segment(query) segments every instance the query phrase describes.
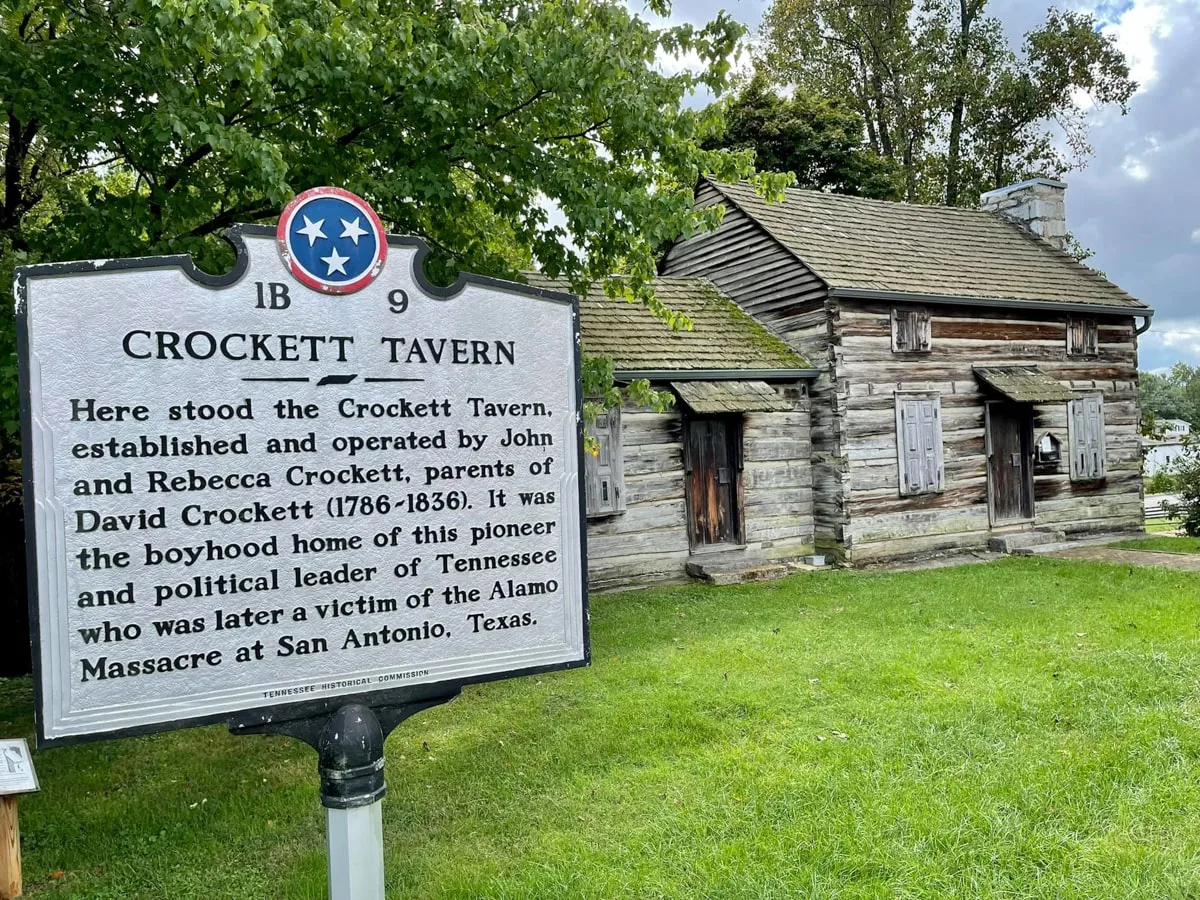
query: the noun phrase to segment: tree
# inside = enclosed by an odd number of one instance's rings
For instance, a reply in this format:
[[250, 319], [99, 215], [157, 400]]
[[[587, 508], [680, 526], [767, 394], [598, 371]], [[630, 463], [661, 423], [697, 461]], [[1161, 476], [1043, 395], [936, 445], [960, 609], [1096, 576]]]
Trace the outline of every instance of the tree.
[[918, 154], [928, 138], [930, 118], [925, 71], [927, 53], [916, 43], [910, 21], [914, 11], [912, 0], [775, 0], [764, 15], [762, 68], [776, 83], [793, 85], [811, 94], [839, 98], [863, 117], [869, 145], [878, 155], [899, 163], [904, 174], [904, 199], [915, 200], [918, 193]]
[[1192, 440], [1186, 439], [1183, 453], [1173, 462], [1171, 473], [1173, 480], [1172, 487], [1178, 498], [1177, 502], [1163, 502], [1163, 509], [1169, 518], [1181, 520], [1181, 524], [1186, 534], [1193, 537], [1200, 536], [1200, 448]]
[[[1090, 15], [1051, 9], [1044, 24], [1027, 34], [1019, 56], [1009, 48], [1000, 21], [987, 14], [987, 0], [923, 0], [917, 9], [910, 0], [774, 0], [764, 20], [762, 60], [775, 79], [845, 99], [868, 119], [868, 137], [876, 151], [899, 162], [905, 174], [907, 199], [974, 206], [979, 193], [1034, 175], [1058, 176], [1083, 163], [1089, 153], [1085, 102], [1116, 105], [1124, 112], [1135, 88], [1123, 55]], [[893, 138], [885, 141], [883, 127], [908, 139], [901, 153]], [[1064, 135], [1069, 152], [1064, 156], [1057, 148], [1056, 135]]]
[[738, 95], [722, 103], [726, 130], [718, 137], [709, 138], [705, 143], [706, 148], [753, 149], [758, 170], [793, 174], [799, 187], [884, 199], [899, 199], [902, 187], [898, 167], [864, 145], [864, 119], [839, 99], [822, 97], [799, 89], [786, 99], [772, 91], [764, 74], [756, 73]]
[[1152, 372], [1139, 372], [1139, 403], [1143, 418], [1147, 420], [1178, 419], [1190, 420], [1190, 412], [1184, 393], [1184, 385], [1173, 377], [1174, 372], [1163, 375]]
[[1200, 431], [1200, 368], [1179, 361], [1170, 370], [1163, 374], [1144, 372], [1139, 373], [1139, 401], [1143, 416], [1153, 416], [1155, 420], [1164, 419], [1182, 419]]
[[[717, 112], [684, 108], [680, 100], [699, 86], [721, 93], [741, 27], [723, 14], [706, 26], [655, 27], [610, 0], [355, 0], [222, 0], [9, 0], [0, 16], [0, 98], [4, 102], [0, 249], [5, 277], [16, 263], [41, 260], [188, 252], [205, 268], [223, 268], [230, 258], [219, 234], [236, 221], [271, 220], [298, 189], [332, 183], [357, 192], [375, 207], [391, 230], [420, 234], [434, 247], [441, 272], [461, 268], [510, 277], [534, 259], [546, 274], [581, 284], [623, 270], [629, 290], [670, 319], [647, 287], [655, 272], [655, 248], [666, 239], [715, 225], [720, 211], [693, 209], [692, 188], [702, 172], [731, 180], [752, 175], [751, 154], [701, 147], [717, 126]], [[686, 52], [700, 60], [700, 71], [662, 74], [657, 59]], [[769, 192], [782, 189], [782, 175], [759, 180]], [[653, 0], [654, 12], [667, 13], [664, 0]]]

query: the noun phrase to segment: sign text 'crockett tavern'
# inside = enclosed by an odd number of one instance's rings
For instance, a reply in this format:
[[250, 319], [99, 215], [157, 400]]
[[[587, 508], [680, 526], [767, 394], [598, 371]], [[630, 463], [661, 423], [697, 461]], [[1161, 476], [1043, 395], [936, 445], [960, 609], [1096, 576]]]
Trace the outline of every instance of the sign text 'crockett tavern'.
[[218, 721], [235, 712], [417, 686], [456, 685], [588, 662], [580, 470], [581, 434], [577, 310], [573, 297], [470, 276], [443, 290], [422, 277], [423, 245], [416, 239], [386, 236], [369, 206], [347, 192], [318, 188], [296, 198], [275, 228], [237, 226], [231, 234], [239, 259], [229, 276], [207, 276], [182, 257], [39, 265], [18, 270], [17, 307], [23, 385], [27, 496], [40, 742], [52, 744]]

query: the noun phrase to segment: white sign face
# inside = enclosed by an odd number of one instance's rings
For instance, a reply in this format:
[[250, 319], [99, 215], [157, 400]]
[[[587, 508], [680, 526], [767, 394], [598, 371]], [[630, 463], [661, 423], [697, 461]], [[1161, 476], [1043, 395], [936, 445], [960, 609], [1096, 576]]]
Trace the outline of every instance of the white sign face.
[[22, 739], [0, 739], [0, 796], [37, 792], [39, 788], [36, 774], [26, 741]]
[[[245, 226], [237, 271], [216, 288], [182, 258], [33, 267], [18, 271], [18, 311], [25, 400], [27, 525], [36, 555], [35, 662], [39, 696], [39, 742], [51, 744], [215, 721], [239, 711], [422, 685], [462, 683], [585, 664], [588, 659], [583, 543], [577, 314], [571, 297], [475, 278], [442, 292], [418, 275], [423, 244], [395, 236], [361, 263], [374, 274], [341, 296], [302, 283], [280, 255], [274, 229]], [[297, 247], [313, 235], [304, 270], [353, 280], [355, 229], [294, 215]]]

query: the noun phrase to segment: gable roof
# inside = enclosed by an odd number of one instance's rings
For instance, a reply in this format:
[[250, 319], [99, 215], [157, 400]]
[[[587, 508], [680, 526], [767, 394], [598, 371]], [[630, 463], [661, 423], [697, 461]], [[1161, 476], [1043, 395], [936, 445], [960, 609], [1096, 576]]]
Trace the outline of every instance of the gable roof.
[[[700, 278], [659, 276], [653, 282], [656, 295], [666, 308], [687, 315], [694, 325], [691, 331], [674, 331], [640, 302], [630, 302], [606, 297], [601, 283], [594, 283], [588, 295], [580, 298], [580, 319], [584, 350], [593, 355], [612, 357], [617, 373], [626, 373], [627, 377], [649, 377], [630, 373], [657, 372], [677, 373], [727, 371], [734, 373], [759, 373], [756, 377], [768, 377], [764, 372], [779, 371], [781, 376], [794, 378], [817, 374], [802, 357], [723, 295], [710, 281]], [[557, 290], [570, 290], [565, 283], [532, 272], [525, 275], [531, 285]]]
[[1027, 301], [1107, 307], [1149, 314], [1149, 307], [1100, 275], [1018, 225], [996, 214], [972, 209], [917, 205], [788, 188], [784, 202], [769, 204], [749, 184], [708, 181], [726, 200], [740, 209], [823, 280], [836, 295], [894, 294], [935, 301], [940, 297], [1009, 301]]

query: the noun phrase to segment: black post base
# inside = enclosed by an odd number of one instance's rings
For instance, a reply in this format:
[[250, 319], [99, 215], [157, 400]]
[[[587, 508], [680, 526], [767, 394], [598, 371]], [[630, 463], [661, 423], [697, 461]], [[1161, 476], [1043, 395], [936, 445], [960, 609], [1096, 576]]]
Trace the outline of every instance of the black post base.
[[296, 738], [312, 746], [319, 753], [318, 770], [321, 778], [320, 797], [323, 806], [332, 809], [351, 809], [370, 805], [382, 799], [386, 793], [384, 773], [384, 742], [392, 730], [414, 714], [454, 699], [460, 691], [456, 689], [449, 693], [413, 697], [402, 702], [368, 705], [369, 697], [321, 701], [273, 714], [267, 710], [229, 719], [230, 732], [237, 734], [282, 734]]

